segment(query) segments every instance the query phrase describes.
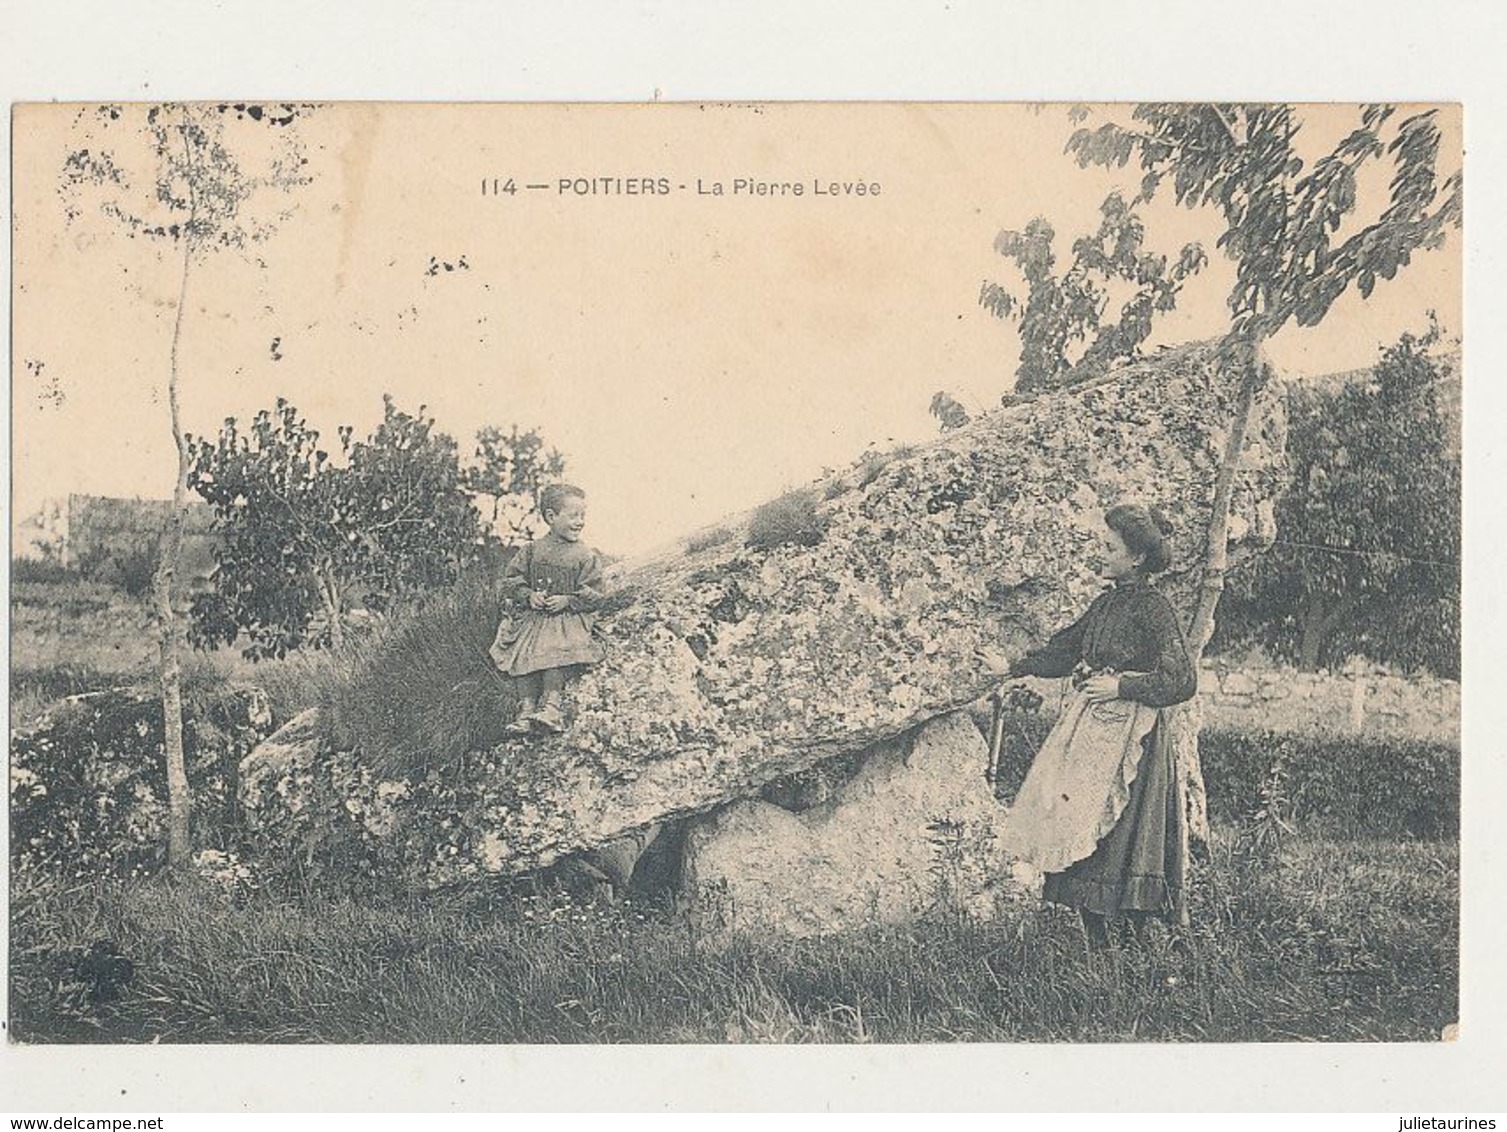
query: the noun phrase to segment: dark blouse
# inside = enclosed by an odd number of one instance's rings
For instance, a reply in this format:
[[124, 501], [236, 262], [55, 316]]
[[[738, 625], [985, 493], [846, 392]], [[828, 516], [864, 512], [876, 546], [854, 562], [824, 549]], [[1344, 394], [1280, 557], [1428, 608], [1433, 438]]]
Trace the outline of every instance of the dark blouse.
[[1111, 671], [1119, 675], [1120, 697], [1154, 707], [1167, 707], [1190, 699], [1197, 691], [1196, 672], [1172, 605], [1144, 579], [1123, 581], [1096, 598], [1082, 618], [1052, 636], [1046, 644], [1029, 652], [1011, 666], [1010, 676], [1061, 677], [1071, 675], [1081, 660], [1095, 672]]

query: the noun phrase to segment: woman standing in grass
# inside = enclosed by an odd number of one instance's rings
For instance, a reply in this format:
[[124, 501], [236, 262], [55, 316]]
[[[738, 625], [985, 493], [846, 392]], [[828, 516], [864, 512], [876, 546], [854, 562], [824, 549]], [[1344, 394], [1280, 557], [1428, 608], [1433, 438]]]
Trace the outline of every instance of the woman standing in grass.
[[1008, 666], [1008, 676], [1073, 677], [1074, 692], [1037, 756], [1003, 824], [1004, 847], [1046, 872], [1043, 898], [1079, 909], [1091, 945], [1107, 945], [1111, 928], [1128, 919], [1133, 930], [1148, 917], [1183, 918], [1187, 836], [1164, 709], [1191, 698], [1196, 693], [1196, 671], [1172, 606], [1150, 583], [1149, 578], [1169, 566], [1170, 524], [1157, 510], [1123, 504], [1107, 512], [1100, 575], [1112, 583], [1079, 620]]
[[586, 510], [584, 491], [569, 484], [549, 484], [541, 492], [539, 509], [550, 530], [512, 557], [503, 576], [503, 594], [519, 615], [503, 617], [490, 652], [500, 671], [519, 682], [519, 714], [507, 730], [514, 735], [532, 731], [559, 732], [565, 726], [560, 704], [562, 690], [576, 674], [603, 659], [606, 651], [596, 634], [593, 613], [601, 605], [601, 555], [581, 542]]

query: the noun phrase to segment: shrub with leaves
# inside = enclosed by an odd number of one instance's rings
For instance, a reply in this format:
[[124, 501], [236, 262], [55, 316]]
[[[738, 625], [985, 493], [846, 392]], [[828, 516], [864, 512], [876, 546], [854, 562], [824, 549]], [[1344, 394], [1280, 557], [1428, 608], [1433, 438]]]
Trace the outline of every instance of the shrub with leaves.
[[403, 412], [386, 396], [383, 419], [368, 439], [357, 441], [350, 427], [339, 429], [340, 463], [320, 443], [320, 436], [288, 401], [279, 399], [275, 411], [261, 411], [244, 434], [234, 419], [226, 420], [217, 438], [192, 441], [191, 486], [215, 508], [220, 539], [214, 593], [199, 596], [193, 607], [193, 638], [200, 644], [232, 643], [245, 634], [251, 657], [278, 656], [305, 643], [343, 645], [343, 612], [351, 603], [381, 609], [402, 596], [452, 582], [482, 542], [479, 516], [465, 491], [455, 441], [434, 429], [433, 419]]
[[[23, 730], [12, 738], [10, 784], [12, 865], [19, 870], [42, 869], [66, 878], [143, 875], [166, 864], [167, 782], [162, 756], [162, 703], [154, 693], [126, 689], [82, 695], [55, 705], [36, 726]], [[236, 768], [241, 758], [269, 732], [271, 721], [257, 692], [186, 689], [185, 757], [197, 822], [194, 831], [200, 847], [224, 848], [234, 840], [236, 821]]]

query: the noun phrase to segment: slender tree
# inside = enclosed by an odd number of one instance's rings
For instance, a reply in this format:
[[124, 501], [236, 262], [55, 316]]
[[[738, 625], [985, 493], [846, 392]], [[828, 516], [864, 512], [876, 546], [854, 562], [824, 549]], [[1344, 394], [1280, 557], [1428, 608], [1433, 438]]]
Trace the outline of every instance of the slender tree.
[[[1219, 351], [1219, 364], [1237, 393], [1214, 489], [1198, 604], [1187, 630], [1190, 647], [1201, 658], [1210, 638], [1227, 571], [1230, 505], [1254, 405], [1273, 372], [1264, 357], [1264, 343], [1286, 326], [1314, 327], [1324, 320], [1337, 298], [1353, 286], [1368, 298], [1380, 279], [1392, 279], [1417, 251], [1436, 248], [1461, 221], [1463, 182], [1459, 168], [1440, 175], [1441, 133], [1436, 109], [1398, 115], [1395, 106], [1369, 105], [1360, 109], [1354, 126], [1317, 159], [1307, 160], [1299, 147], [1305, 127], [1298, 109], [1286, 104], [1146, 103], [1136, 106], [1130, 126], [1114, 122], [1076, 129], [1066, 147], [1082, 166], [1125, 167], [1135, 160], [1142, 175], [1139, 199], [1150, 201], [1168, 185], [1178, 205], [1216, 210], [1224, 227], [1216, 244], [1236, 266], [1236, 281], [1228, 297], [1230, 322]], [[1194, 798], [1195, 825], [1204, 825], [1196, 748], [1197, 716], [1185, 714], [1177, 745]], [[1387, 202], [1369, 217], [1356, 217], [1364, 178], [1390, 173]]]
[[[181, 554], [190, 462], [180, 407], [181, 351], [194, 268], [219, 249], [243, 252], [271, 236], [288, 212], [286, 203], [260, 211], [255, 206], [263, 195], [284, 196], [309, 180], [296, 126], [308, 107], [237, 104], [163, 104], [136, 108], [105, 106], [79, 114], [80, 144], [66, 156], [61, 184], [69, 222], [82, 222], [88, 196], [125, 237], [167, 245], [177, 264], [177, 299], [168, 347], [167, 382], [169, 421], [177, 458], [172, 510], [154, 580], [153, 605], [157, 627], [169, 809], [169, 864], [180, 868], [190, 859], [191, 805], [185, 765], [179, 643], [181, 632], [174, 605], [176, 565]], [[265, 165], [253, 175], [232, 150], [231, 132], [239, 134], [248, 151], [258, 151]], [[133, 173], [144, 155], [151, 171], [144, 179]]]
[[[1458, 168], [1440, 178], [1440, 132], [1435, 109], [1415, 112], [1394, 123], [1396, 107], [1372, 104], [1361, 109], [1357, 124], [1326, 153], [1310, 163], [1298, 151], [1303, 124], [1297, 109], [1285, 104], [1148, 104], [1137, 106], [1132, 127], [1111, 123], [1077, 129], [1066, 147], [1082, 165], [1124, 167], [1135, 157], [1143, 174], [1139, 197], [1149, 201], [1170, 181], [1175, 200], [1183, 206], [1216, 208], [1224, 225], [1217, 245], [1236, 265], [1237, 279], [1228, 297], [1231, 322], [1222, 343], [1219, 359], [1238, 392], [1215, 489], [1199, 604], [1189, 627], [1190, 642], [1200, 656], [1207, 644], [1226, 572], [1230, 502], [1254, 402], [1272, 374], [1262, 355], [1265, 343], [1286, 325], [1316, 326], [1352, 284], [1367, 298], [1380, 279], [1392, 279], [1416, 251], [1434, 248], [1461, 222], [1463, 181]], [[1364, 223], [1355, 218], [1362, 178], [1381, 162], [1391, 165], [1388, 203]]]

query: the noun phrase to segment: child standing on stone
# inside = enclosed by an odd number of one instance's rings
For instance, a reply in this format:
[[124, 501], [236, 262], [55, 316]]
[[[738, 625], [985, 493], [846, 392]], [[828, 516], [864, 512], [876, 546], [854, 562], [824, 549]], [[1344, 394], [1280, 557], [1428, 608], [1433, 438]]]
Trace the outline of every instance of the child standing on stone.
[[605, 650], [595, 631], [594, 614], [601, 604], [601, 555], [580, 541], [587, 509], [584, 491], [569, 484], [550, 484], [542, 490], [538, 507], [550, 531], [515, 554], [505, 569], [502, 588], [512, 614], [503, 616], [489, 654], [503, 674], [519, 682], [520, 713], [507, 730], [510, 734], [524, 734], [537, 730], [555, 734], [565, 728], [560, 696], [567, 683], [585, 668], [604, 660]]

